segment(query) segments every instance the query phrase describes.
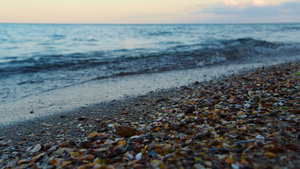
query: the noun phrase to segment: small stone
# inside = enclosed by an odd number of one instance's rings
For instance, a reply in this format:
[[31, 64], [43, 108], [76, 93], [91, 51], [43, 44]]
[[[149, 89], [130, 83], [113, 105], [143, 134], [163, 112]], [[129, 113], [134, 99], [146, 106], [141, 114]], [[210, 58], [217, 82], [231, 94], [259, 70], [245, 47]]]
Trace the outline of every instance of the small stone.
[[240, 169], [240, 166], [237, 164], [231, 164], [231, 167], [234, 169]]
[[253, 96], [252, 100], [257, 103], [260, 101], [260, 96], [256, 95], [254, 96]]
[[94, 155], [89, 154], [87, 155], [86, 155], [80, 158], [80, 160], [93, 160], [95, 158]]
[[218, 139], [216, 139], [212, 141], [209, 145], [210, 146], [216, 146], [220, 144], [222, 142]]
[[230, 157], [229, 157], [225, 159], [225, 161], [227, 164], [231, 164], [234, 163], [234, 159]]
[[65, 152], [65, 148], [61, 148], [61, 146], [56, 152], [56, 154], [60, 155]]
[[128, 112], [122, 112], [122, 115], [128, 115], [130, 113]]
[[274, 149], [275, 145], [273, 144], [268, 144], [270, 145], [266, 145], [262, 148], [266, 151], [270, 151]]
[[42, 126], [47, 126], [47, 124], [45, 123], [41, 123]]
[[270, 158], [275, 158], [276, 156], [276, 155], [270, 152], [266, 152], [265, 155], [266, 156]]
[[225, 114], [220, 114], [220, 117], [223, 118], [223, 119], [227, 117], [227, 115]]
[[173, 147], [170, 145], [166, 145], [166, 146], [162, 148], [163, 152], [166, 154], [168, 154], [172, 152], [173, 151]]
[[193, 106], [189, 108], [185, 111], [185, 114], [193, 114], [194, 110], [195, 112], [195, 107]]
[[209, 161], [205, 161], [203, 164], [208, 167], [212, 167], [212, 163]]
[[143, 169], [145, 167], [141, 164], [135, 164], [133, 167], [133, 169]]
[[160, 148], [156, 148], [156, 153], [158, 154], [162, 154], [162, 150]]
[[126, 151], [126, 149], [122, 147], [118, 146], [120, 147], [118, 147], [115, 149], [115, 153], [119, 155], [122, 154], [124, 154]]
[[126, 154], [127, 156], [130, 160], [134, 158], [135, 157], [131, 154], [128, 153]]
[[154, 150], [151, 150], [149, 154], [149, 157], [150, 155], [152, 159], [154, 157], [158, 155], [157, 154]]
[[247, 115], [239, 115], [241, 116], [237, 116], [237, 118], [241, 118], [242, 119], [247, 117]]
[[34, 153], [40, 151], [42, 147], [41, 144], [37, 144], [30, 152]]
[[228, 122], [229, 121], [224, 121], [223, 120], [222, 125], [226, 125]]
[[76, 120], [82, 121], [88, 119], [84, 116], [80, 117]]
[[112, 124], [108, 124], [107, 127], [114, 128], [115, 127], [114, 124], [110, 123]]
[[266, 138], [259, 134], [254, 138], [259, 139], [261, 139], [262, 140]]
[[97, 132], [93, 131], [95, 132], [93, 132], [89, 134], [91, 138], [92, 137], [93, 138], [94, 137], [99, 133]]
[[91, 144], [92, 143], [88, 141], [84, 141], [79, 143], [79, 148], [90, 148]]
[[58, 148], [58, 146], [54, 146], [50, 148], [46, 151], [49, 153], [52, 153], [54, 151]]
[[29, 162], [29, 160], [27, 159], [21, 159], [23, 160], [19, 160], [17, 164], [19, 165], [24, 164]]
[[186, 114], [183, 113], [179, 113], [181, 114], [177, 114], [176, 117], [181, 118]]
[[142, 156], [142, 153], [138, 153], [135, 157], [136, 160], [141, 160]]
[[121, 163], [123, 158], [121, 156], [117, 156], [117, 157], [112, 158], [112, 162], [115, 163]]
[[40, 161], [45, 157], [45, 153], [42, 153], [32, 158], [32, 162], [33, 161], [36, 163]]
[[162, 162], [158, 160], [154, 160], [152, 161], [151, 162], [151, 167], [155, 168], [159, 168], [159, 166], [161, 163]]
[[200, 164], [194, 164], [193, 168], [194, 167], [196, 169], [204, 169], [206, 167]]
[[266, 123], [262, 120], [258, 118], [259, 119], [257, 119], [254, 121], [259, 124], [263, 124]]
[[198, 133], [195, 137], [195, 139], [202, 139], [205, 135], [205, 133], [202, 132]]
[[33, 114], [34, 112], [35, 111], [30, 111], [30, 114]]
[[175, 124], [171, 124], [169, 127], [170, 130], [176, 130], [180, 127], [179, 126]]
[[136, 135], [136, 130], [133, 128], [125, 126], [118, 126], [116, 129], [116, 134], [118, 135], [131, 136]]
[[64, 142], [59, 146], [64, 147], [68, 147], [70, 143], [69, 141], [66, 141]]

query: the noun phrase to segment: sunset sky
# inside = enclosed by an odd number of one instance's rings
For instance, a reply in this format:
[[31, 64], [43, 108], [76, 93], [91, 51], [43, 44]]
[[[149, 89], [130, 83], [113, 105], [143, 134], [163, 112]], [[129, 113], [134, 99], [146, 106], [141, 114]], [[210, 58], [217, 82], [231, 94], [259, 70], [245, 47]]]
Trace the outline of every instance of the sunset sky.
[[0, 23], [255, 23], [290, 22], [300, 22], [300, 0], [0, 0]]

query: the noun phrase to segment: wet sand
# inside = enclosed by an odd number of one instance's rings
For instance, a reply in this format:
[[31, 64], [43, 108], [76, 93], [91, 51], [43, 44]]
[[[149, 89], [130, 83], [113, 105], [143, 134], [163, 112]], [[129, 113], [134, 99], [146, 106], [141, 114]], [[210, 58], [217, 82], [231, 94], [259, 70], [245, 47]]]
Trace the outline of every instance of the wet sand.
[[1, 127], [0, 133], [1, 139], [0, 143], [1, 155], [0, 166], [38, 168], [55, 168], [59, 167], [72, 168], [78, 167], [87, 168], [184, 168], [264, 168], [281, 167], [296, 168], [300, 164], [299, 125], [300, 100], [299, 87], [300, 67], [299, 62], [295, 62], [260, 68], [206, 82], [196, 82], [190, 85], [152, 92], [133, 98], [127, 98], [80, 108], [74, 111], [51, 115]]

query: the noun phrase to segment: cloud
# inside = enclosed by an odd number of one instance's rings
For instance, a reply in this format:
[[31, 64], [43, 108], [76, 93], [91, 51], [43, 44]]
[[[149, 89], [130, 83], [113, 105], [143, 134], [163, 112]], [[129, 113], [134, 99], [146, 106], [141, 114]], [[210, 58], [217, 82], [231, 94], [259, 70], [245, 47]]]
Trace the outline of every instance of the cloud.
[[268, 5], [262, 0], [251, 0], [250, 2], [246, 3], [238, 3], [237, 1], [233, 0], [223, 0], [222, 3], [202, 9], [196, 12], [193, 13], [196, 14], [206, 14], [208, 13], [216, 15], [214, 16], [219, 16], [226, 17], [233, 16], [238, 17], [236, 16], [243, 17], [274, 17], [282, 15], [300, 15], [300, 3], [299, 1], [285, 2], [278, 5]]
[[221, 5], [230, 6], [243, 7], [249, 5], [256, 6], [260, 7], [258, 6], [265, 6], [266, 4], [264, 0], [251, 0], [247, 2], [238, 2], [234, 0], [223, 0], [221, 4]]
[[255, 6], [264, 6], [267, 4], [262, 0], [252, 0], [252, 4]]
[[238, 5], [238, 2], [237, 2], [233, 0], [223, 0], [223, 4], [228, 5]]

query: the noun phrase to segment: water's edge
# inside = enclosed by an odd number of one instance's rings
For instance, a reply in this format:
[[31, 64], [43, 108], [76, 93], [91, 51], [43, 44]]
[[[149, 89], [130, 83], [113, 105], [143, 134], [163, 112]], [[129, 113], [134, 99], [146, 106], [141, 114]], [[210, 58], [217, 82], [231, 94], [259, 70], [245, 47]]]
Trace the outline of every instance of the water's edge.
[[259, 63], [239, 63], [223, 64], [194, 69], [182, 70], [151, 74], [146, 74], [118, 77], [87, 82], [77, 85], [46, 92], [19, 100], [15, 102], [2, 105], [0, 112], [0, 124], [5, 125], [16, 122], [20, 122], [40, 117], [45, 117], [51, 115], [72, 111], [81, 107], [85, 107], [103, 102], [108, 102], [112, 100], [125, 99], [128, 97], [135, 97], [146, 94], [147, 92], [160, 90], [163, 89], [168, 89], [194, 83], [196, 81], [200, 82], [218, 78], [235, 73], [239, 73], [241, 71], [248, 71], [260, 67], [274, 65], [287, 62], [300, 61], [299, 55], [294, 57], [289, 57], [289, 59], [284, 61], [283, 60], [263, 61], [263, 60]]

